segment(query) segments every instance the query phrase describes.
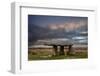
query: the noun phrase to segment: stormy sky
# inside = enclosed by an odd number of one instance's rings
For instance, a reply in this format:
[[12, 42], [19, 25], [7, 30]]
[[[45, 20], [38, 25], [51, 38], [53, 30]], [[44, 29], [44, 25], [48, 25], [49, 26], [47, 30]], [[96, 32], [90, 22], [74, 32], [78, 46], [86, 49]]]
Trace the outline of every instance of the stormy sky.
[[[44, 15], [28, 15], [28, 37], [29, 41], [32, 41], [33, 39], [33, 42], [36, 37], [38, 39], [39, 38], [41, 39], [45, 37], [50, 38], [52, 37], [52, 38], [56, 36], [53, 35], [57, 35], [57, 37], [64, 37], [64, 35], [66, 35], [65, 37], [69, 37], [67, 36], [73, 34], [77, 35], [75, 36], [76, 38], [78, 34], [77, 33], [78, 30], [78, 33], [87, 33], [88, 19], [87, 17], [80, 17], [66, 16], [52, 16], [48, 15], [50, 16]], [[59, 33], [59, 34], [63, 34], [61, 36], [57, 34], [57, 30]], [[42, 37], [43, 35], [44, 37]], [[63, 31], [60, 31], [61, 30]], [[38, 36], [39, 35], [41, 36]], [[51, 34], [51, 37], [50, 36]]]
[[33, 24], [43, 27], [47, 27], [49, 25], [53, 26], [51, 25], [55, 26], [56, 25], [57, 26], [58, 24], [58, 28], [60, 25], [63, 26], [65, 25], [65, 26], [70, 28], [70, 29], [74, 27], [79, 27], [87, 25], [87, 17], [78, 17], [64, 16], [54, 16], [40, 15], [28, 15], [28, 24]]

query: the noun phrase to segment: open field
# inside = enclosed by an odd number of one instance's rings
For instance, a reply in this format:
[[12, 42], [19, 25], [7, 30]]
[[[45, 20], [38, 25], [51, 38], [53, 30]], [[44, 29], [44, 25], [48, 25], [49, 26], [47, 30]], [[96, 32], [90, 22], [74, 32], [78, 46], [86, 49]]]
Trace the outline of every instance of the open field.
[[[53, 49], [51, 48], [34, 48], [28, 49], [28, 60], [49, 60], [62, 59], [75, 59], [84, 58], [88, 58], [88, 54], [86, 46], [85, 48], [81, 48], [77, 47], [78, 48], [73, 48], [72, 54], [68, 55], [67, 52], [68, 52], [68, 48], [66, 48], [64, 49], [65, 55], [63, 55], [53, 56]], [[59, 51], [59, 50], [58, 49], [58, 51]]]

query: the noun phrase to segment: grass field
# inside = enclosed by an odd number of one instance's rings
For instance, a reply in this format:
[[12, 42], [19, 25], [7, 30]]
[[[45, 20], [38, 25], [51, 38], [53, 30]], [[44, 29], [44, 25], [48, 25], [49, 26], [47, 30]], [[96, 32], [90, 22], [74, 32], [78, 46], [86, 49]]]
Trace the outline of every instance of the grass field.
[[41, 48], [43, 49], [39, 48], [37, 49], [35, 48], [31, 49], [28, 49], [29, 53], [28, 51], [28, 59], [29, 61], [34, 60], [50, 60], [63, 59], [77, 59], [84, 58], [88, 58], [88, 55], [87, 48], [75, 48], [72, 54], [68, 55], [67, 56], [67, 51], [69, 51], [64, 49], [65, 53], [65, 55], [61, 55], [55, 56], [52, 55], [53, 53], [52, 49], [48, 48], [50, 49], [45, 49]]

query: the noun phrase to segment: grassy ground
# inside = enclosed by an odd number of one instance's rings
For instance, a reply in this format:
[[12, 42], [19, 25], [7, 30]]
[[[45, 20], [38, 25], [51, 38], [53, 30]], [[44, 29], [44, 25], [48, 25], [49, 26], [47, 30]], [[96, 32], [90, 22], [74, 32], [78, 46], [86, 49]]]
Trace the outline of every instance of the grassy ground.
[[[88, 54], [86, 49], [81, 51], [82, 50], [76, 51], [73, 53], [75, 54], [67, 55], [68, 54], [64, 55], [52, 56], [52, 50], [51, 52], [49, 48], [49, 52], [47, 49], [43, 51], [42, 49], [42, 51], [38, 51], [35, 49], [35, 50], [30, 51], [32, 52], [28, 52], [28, 60], [31, 60], [29, 61], [34, 60], [50, 60], [63, 59], [75, 59], [84, 58], [88, 58]], [[40, 49], [39, 48], [39, 50], [40, 50]]]

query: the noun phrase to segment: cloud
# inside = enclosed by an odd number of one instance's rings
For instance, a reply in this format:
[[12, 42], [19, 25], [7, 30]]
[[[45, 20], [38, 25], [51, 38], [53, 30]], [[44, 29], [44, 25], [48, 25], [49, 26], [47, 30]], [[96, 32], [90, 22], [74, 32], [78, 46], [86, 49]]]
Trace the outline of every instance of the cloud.
[[71, 22], [67, 22], [60, 24], [50, 24], [48, 27], [53, 30], [60, 30], [71, 31], [79, 28], [83, 26], [87, 26], [87, 21], [85, 20], [79, 20], [81, 21], [73, 22], [75, 21]]

